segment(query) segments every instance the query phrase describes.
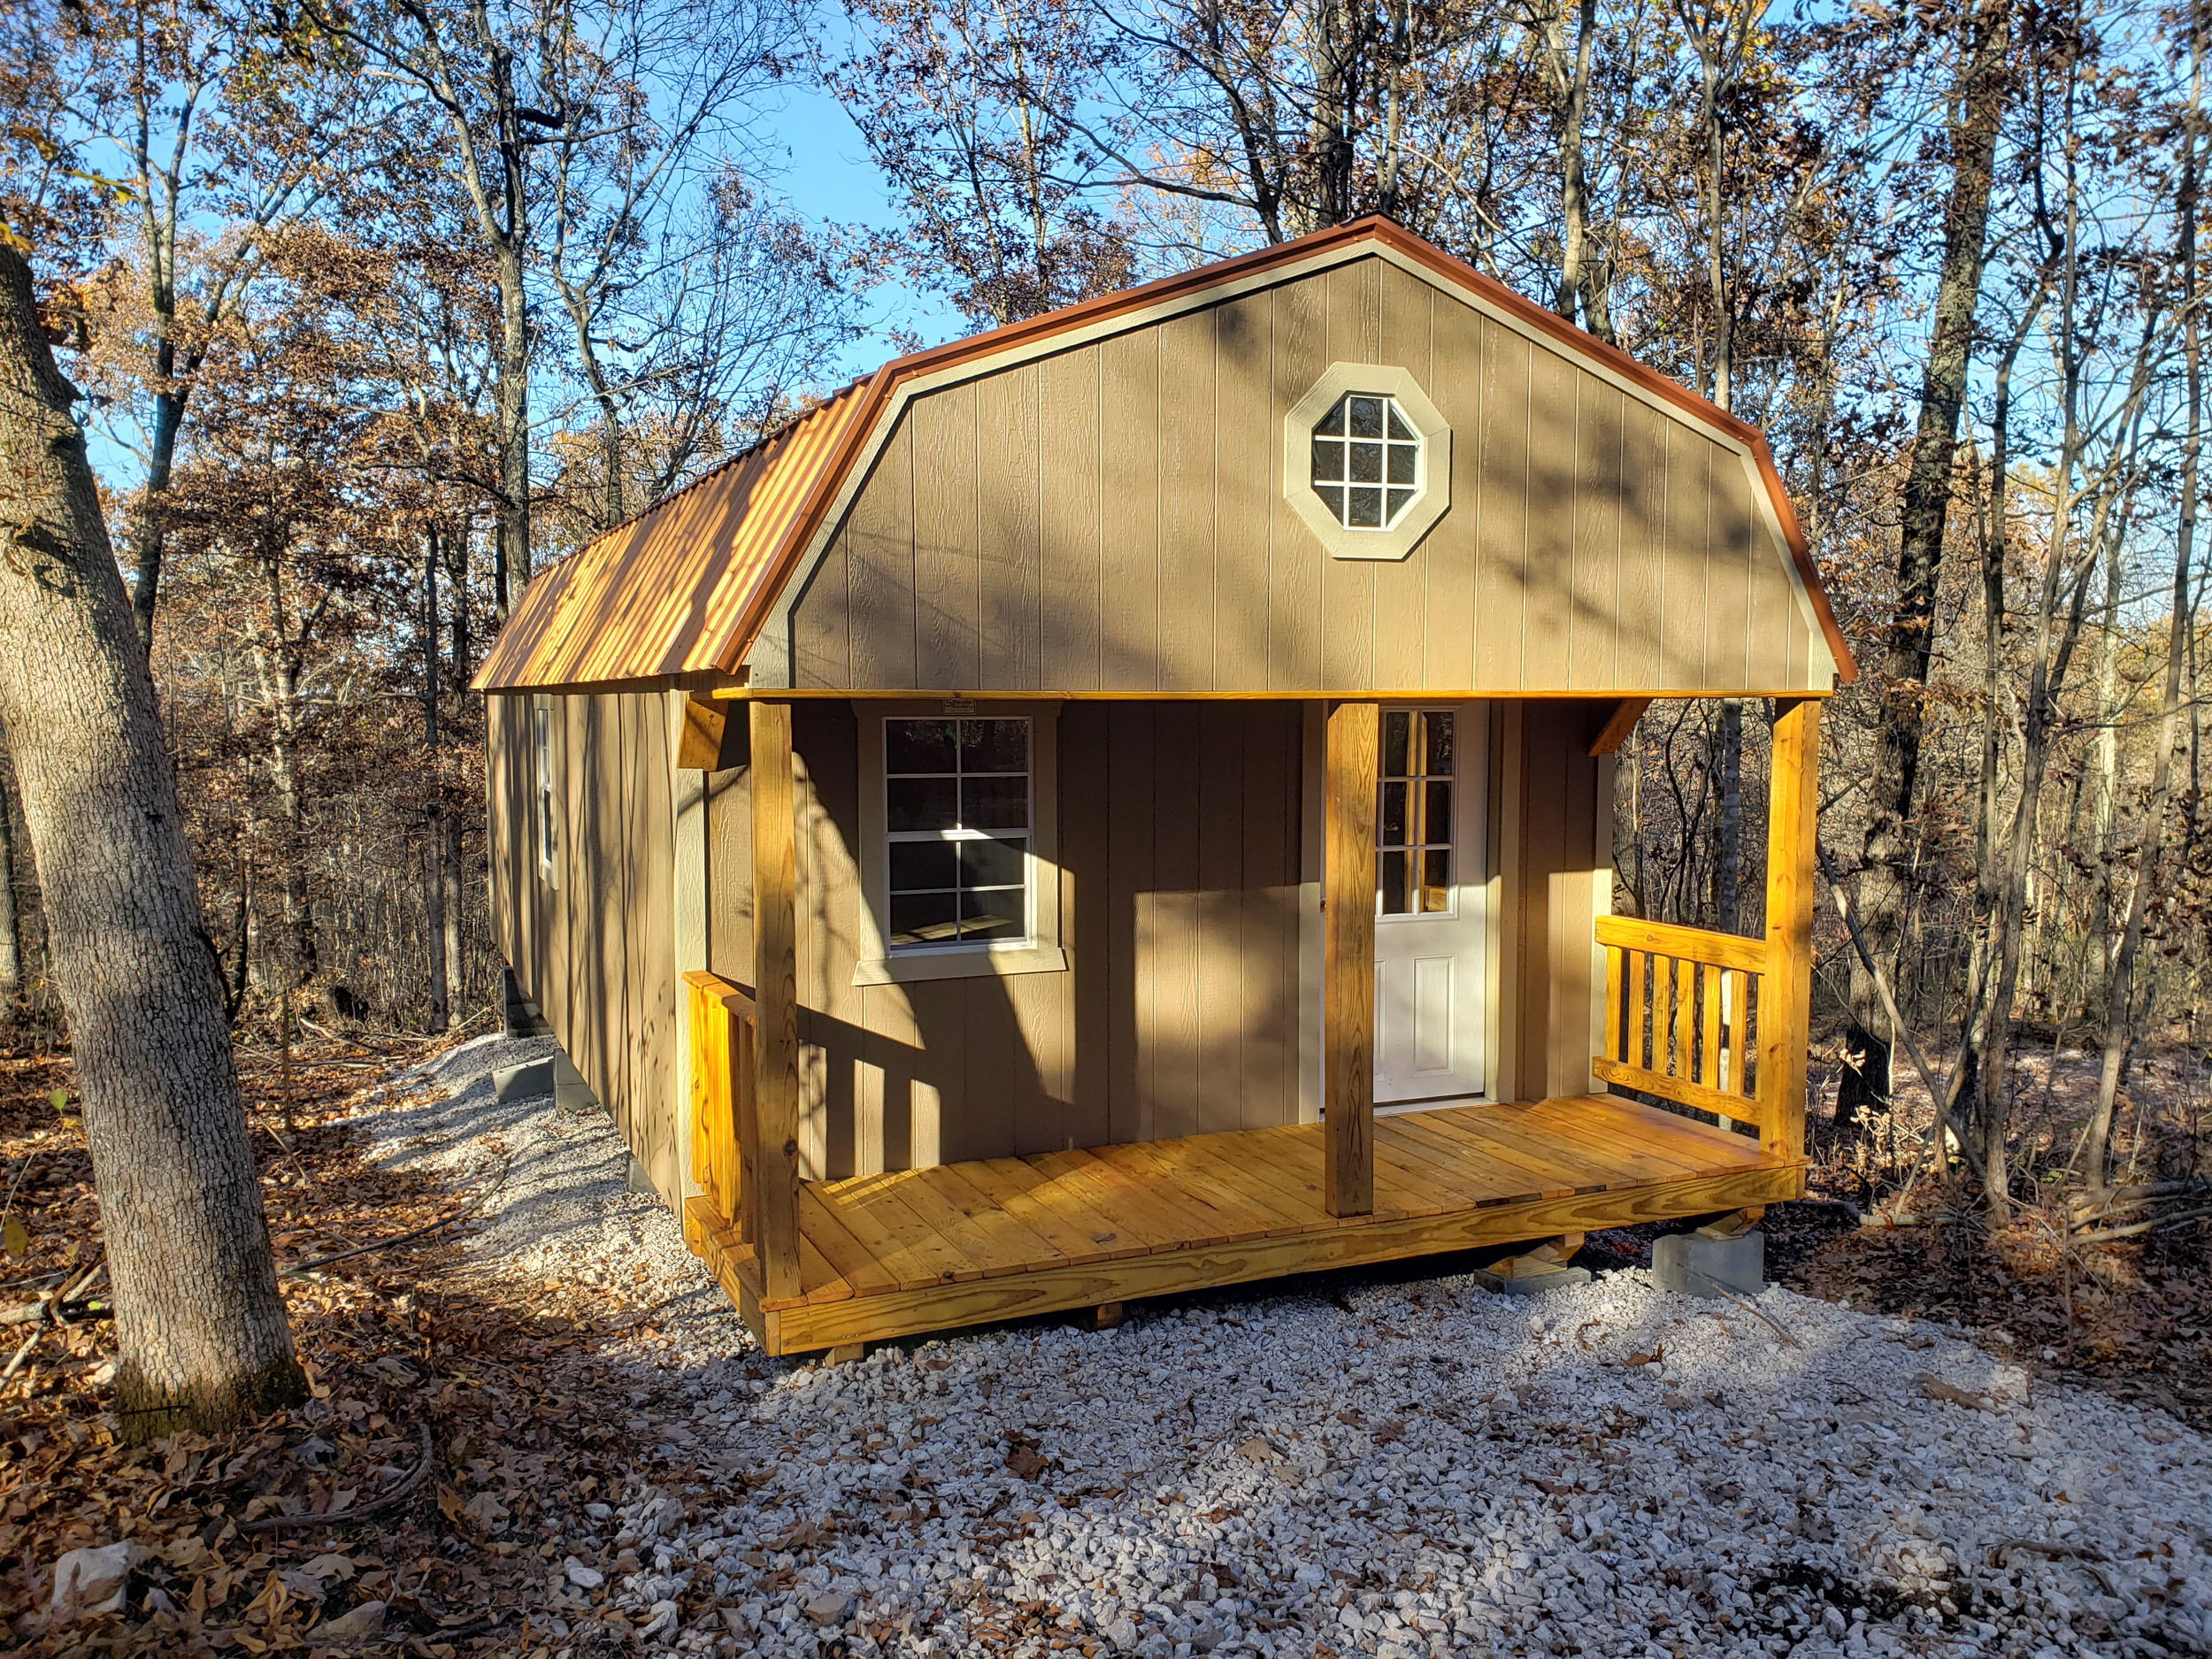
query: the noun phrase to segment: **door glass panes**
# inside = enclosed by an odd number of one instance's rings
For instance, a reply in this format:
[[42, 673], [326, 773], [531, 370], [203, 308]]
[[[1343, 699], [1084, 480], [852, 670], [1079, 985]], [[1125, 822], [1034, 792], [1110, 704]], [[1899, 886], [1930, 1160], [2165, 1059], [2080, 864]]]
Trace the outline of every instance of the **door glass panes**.
[[1392, 710], [1384, 712], [1378, 827], [1379, 909], [1382, 915], [1437, 913], [1450, 910], [1453, 879], [1453, 793], [1455, 787], [1455, 713], [1450, 710]]
[[1348, 393], [1336, 403], [1312, 433], [1312, 486], [1339, 522], [1347, 527], [1381, 530], [1394, 525], [1418, 494], [1422, 441], [1394, 399], [1380, 394]]
[[933, 718], [885, 721], [885, 787], [890, 946], [893, 950], [1023, 938], [1027, 933], [1031, 772], [1031, 722], [1025, 718]]

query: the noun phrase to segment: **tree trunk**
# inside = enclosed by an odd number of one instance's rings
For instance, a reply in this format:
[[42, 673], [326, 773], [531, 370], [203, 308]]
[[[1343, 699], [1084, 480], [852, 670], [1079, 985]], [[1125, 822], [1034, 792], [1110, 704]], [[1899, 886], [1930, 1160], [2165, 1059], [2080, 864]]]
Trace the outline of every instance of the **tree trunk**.
[[425, 910], [424, 938], [428, 959], [429, 1025], [432, 1032], [446, 1030], [451, 1024], [448, 956], [448, 918], [445, 909], [447, 881], [444, 862], [446, 845], [442, 804], [434, 801], [428, 813], [424, 841], [423, 893]]
[[433, 1031], [444, 1031], [451, 1024], [447, 955], [448, 921], [445, 912], [447, 879], [443, 865], [446, 845], [443, 803], [437, 792], [443, 787], [439, 764], [440, 611], [437, 587], [440, 561], [439, 534], [434, 520], [428, 526], [425, 546], [420, 624], [424, 680], [425, 739], [432, 795], [426, 812], [423, 871], [426, 947], [428, 962], [430, 1025]]
[[134, 628], [142, 651], [150, 654], [166, 529], [161, 519], [162, 504], [173, 478], [175, 448], [185, 414], [187, 393], [175, 378], [173, 295], [167, 297], [167, 315], [159, 310], [163, 292], [157, 284], [157, 314], [160, 337], [156, 351], [156, 380], [148, 471], [142, 492], [134, 532], [134, 572], [131, 603]]
[[21, 994], [23, 962], [15, 885], [12, 789], [6, 775], [11, 764], [0, 760], [0, 1009], [12, 1015], [17, 1009]]
[[2185, 423], [2167, 657], [2149, 795], [2130, 903], [2108, 982], [2104, 1035], [2098, 1095], [2085, 1148], [2087, 1183], [2100, 1190], [2109, 1179], [2111, 1134], [2123, 1066], [2129, 1048], [2137, 963], [2146, 930], [2149, 899], [2164, 849], [2189, 638], [2201, 438], [2201, 326], [2198, 304], [2195, 217], [2199, 211], [2201, 76], [2207, 26], [2203, 0], [2191, 5], [2192, 86], [2176, 211], [2185, 295]]
[[[1555, 124], [1561, 205], [1560, 273], [1553, 309], [1571, 323], [1579, 311], [1584, 327], [1608, 344], [1616, 342], [1609, 314], [1609, 289], [1592, 227], [1594, 215], [1588, 183], [1585, 129], [1587, 115], [1597, 0], [1552, 0], [1538, 19], [1538, 43], [1559, 109]], [[1569, 6], [1572, 4], [1577, 35], [1571, 44], [1566, 37]]]
[[297, 703], [296, 678], [288, 664], [280, 664], [277, 682], [280, 687], [276, 737], [270, 753], [271, 772], [285, 829], [284, 907], [290, 956], [285, 982], [290, 987], [311, 983], [320, 971], [313, 910], [313, 900], [307, 872], [308, 848], [303, 787], [299, 770], [299, 743], [295, 733]]
[[449, 670], [451, 684], [465, 687], [472, 670], [472, 652], [470, 629], [468, 579], [470, 553], [473, 536], [473, 522], [465, 515], [458, 524], [458, 533], [442, 537], [448, 557], [446, 571], [451, 600], [449, 626], [450, 637]]
[[241, 856], [234, 913], [234, 952], [226, 993], [226, 1018], [234, 1021], [242, 1004], [250, 982], [250, 955], [252, 903], [252, 868], [250, 857]]
[[530, 455], [528, 418], [529, 339], [521, 249], [511, 242], [496, 249], [501, 307], [501, 334], [495, 402], [501, 486], [495, 515], [500, 584], [498, 595], [502, 621], [510, 613], [532, 574], [530, 548]]
[[298, 1397], [303, 1382], [278, 1285], [224, 1010], [218, 960], [203, 921], [173, 767], [158, 722], [152, 683], [103, 518], [81, 432], [69, 414], [73, 390], [58, 370], [38, 321], [27, 263], [0, 244], [0, 532], [10, 544], [0, 565], [0, 715], [15, 742], [27, 824], [35, 846], [68, 849], [42, 862], [55, 975], [69, 1024], [113, 1291], [119, 1358], [116, 1382], [125, 1436], [143, 1440], [184, 1427], [219, 1432], [250, 1411]]
[[[1975, 319], [1986, 252], [1986, 231], [1995, 149], [2005, 104], [2009, 0], [1982, 0], [1956, 82], [1962, 114], [1951, 134], [1954, 171], [1928, 355], [1924, 367], [1916, 434], [1903, 495], [1896, 600], [1881, 664], [1882, 710], [1865, 830], [1858, 909], [1872, 955], [1888, 969], [1899, 961], [1905, 905], [1906, 822], [1911, 814], [1924, 719], [1923, 699], [1932, 649], [1932, 635], [1959, 419], [1970, 374]], [[1886, 1110], [1891, 1089], [1891, 1033], [1870, 977], [1854, 961], [1850, 986], [1852, 1021], [1846, 1045], [1864, 1056], [1858, 1068], [1844, 1071], [1837, 1118], [1855, 1123], [1867, 1110]]]
[[442, 837], [441, 912], [442, 926], [445, 985], [446, 1028], [452, 1028], [465, 992], [460, 926], [461, 909], [459, 886], [462, 841], [460, 815], [450, 810], [442, 813]]
[[1728, 698], [1721, 700], [1717, 739], [1719, 750], [1720, 796], [1715, 879], [1715, 925], [1718, 931], [1733, 933], [1740, 931], [1741, 891], [1743, 700]]

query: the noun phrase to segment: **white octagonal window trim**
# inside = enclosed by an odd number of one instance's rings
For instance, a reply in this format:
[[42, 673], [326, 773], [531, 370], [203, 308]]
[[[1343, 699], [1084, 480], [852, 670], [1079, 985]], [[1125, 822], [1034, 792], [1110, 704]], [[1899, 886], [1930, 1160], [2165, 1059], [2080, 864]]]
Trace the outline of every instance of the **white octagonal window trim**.
[[1344, 559], [1396, 560], [1405, 558], [1449, 506], [1451, 430], [1406, 369], [1380, 365], [1335, 363], [1320, 377], [1285, 419], [1283, 487], [1286, 498], [1333, 557]]

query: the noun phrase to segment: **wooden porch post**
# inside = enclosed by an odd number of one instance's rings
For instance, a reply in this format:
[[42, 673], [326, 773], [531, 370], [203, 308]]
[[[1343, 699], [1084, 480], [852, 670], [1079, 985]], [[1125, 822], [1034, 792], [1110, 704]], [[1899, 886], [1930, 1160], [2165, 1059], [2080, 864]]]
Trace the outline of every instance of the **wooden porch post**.
[[1372, 702], [1344, 702], [1331, 709], [1326, 724], [1323, 903], [1325, 928], [1324, 1008], [1325, 1202], [1329, 1214], [1343, 1217], [1373, 1213], [1375, 843], [1379, 739], [1379, 706]]
[[1805, 1141], [1805, 1088], [1812, 965], [1811, 926], [1814, 906], [1820, 702], [1806, 699], [1778, 704], [1773, 727], [1765, 904], [1767, 967], [1759, 1012], [1762, 1133], [1765, 1149], [1791, 1156], [1802, 1156]]
[[753, 1143], [744, 1148], [745, 1179], [756, 1198], [747, 1208], [757, 1221], [754, 1242], [767, 1298], [796, 1296], [800, 1284], [797, 1225], [799, 1084], [795, 949], [795, 831], [791, 705], [787, 702], [757, 700], [749, 702], [749, 790], [752, 821], [756, 1021]]

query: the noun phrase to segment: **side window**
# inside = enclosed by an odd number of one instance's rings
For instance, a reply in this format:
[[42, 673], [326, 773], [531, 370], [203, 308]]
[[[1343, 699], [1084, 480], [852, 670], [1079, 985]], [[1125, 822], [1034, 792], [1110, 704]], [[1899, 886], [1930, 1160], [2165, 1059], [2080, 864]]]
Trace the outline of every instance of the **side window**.
[[892, 718], [884, 720], [884, 815], [889, 949], [895, 953], [961, 946], [1019, 943], [1032, 937], [1033, 725], [1028, 718]]
[[534, 816], [540, 877], [549, 883], [556, 880], [558, 848], [558, 800], [552, 743], [552, 710], [549, 701], [540, 700], [533, 709], [535, 782]]

